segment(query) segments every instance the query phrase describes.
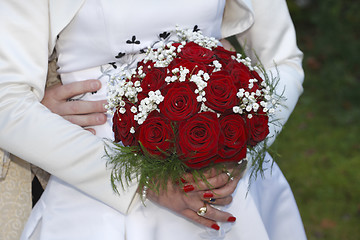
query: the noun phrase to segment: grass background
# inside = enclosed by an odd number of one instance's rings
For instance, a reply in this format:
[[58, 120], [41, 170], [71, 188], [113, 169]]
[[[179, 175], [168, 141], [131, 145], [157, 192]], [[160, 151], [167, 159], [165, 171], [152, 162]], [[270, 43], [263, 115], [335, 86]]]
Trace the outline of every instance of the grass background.
[[277, 158], [277, 162], [287, 178], [292, 188], [300, 210], [309, 240], [315, 239], [338, 240], [360, 240], [360, 123], [360, 73], [358, 63], [360, 51], [360, 3], [356, 0], [334, 0], [318, 1], [314, 0], [304, 1], [288, 0], [287, 2], [297, 31], [299, 48], [305, 53], [304, 62], [305, 76], [304, 91], [294, 112], [272, 148], [280, 154]]

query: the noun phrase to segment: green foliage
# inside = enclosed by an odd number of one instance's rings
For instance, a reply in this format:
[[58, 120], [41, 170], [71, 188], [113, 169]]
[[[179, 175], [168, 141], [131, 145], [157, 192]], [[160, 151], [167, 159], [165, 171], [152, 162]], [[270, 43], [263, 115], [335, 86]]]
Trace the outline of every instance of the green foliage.
[[328, 240], [355, 240], [360, 238], [360, 193], [359, 189], [360, 177], [358, 170], [360, 166], [360, 126], [358, 122], [360, 118], [360, 74], [358, 63], [360, 48], [359, 33], [360, 19], [360, 4], [355, 1], [343, 0], [313, 1], [306, 8], [298, 8], [293, 1], [288, 1], [298, 36], [298, 44], [305, 54], [304, 63], [305, 74], [304, 93], [289, 121], [273, 146], [281, 156], [277, 161], [291, 185], [300, 210], [309, 240], [321, 239]]
[[[219, 163], [200, 169], [191, 169], [175, 154], [170, 154], [165, 158], [162, 159], [157, 156], [152, 156], [147, 153], [143, 154], [141, 151], [146, 149], [142, 147], [125, 147], [120, 144], [114, 143], [107, 143], [106, 152], [107, 165], [112, 171], [111, 178], [111, 182], [113, 189], [116, 193], [119, 193], [118, 188], [120, 187], [124, 189], [134, 180], [139, 181], [139, 189], [145, 186], [157, 193], [161, 190], [166, 190], [169, 182], [184, 187], [181, 179], [184, 175], [190, 173], [196, 183], [202, 180], [209, 188], [213, 188], [205, 176], [206, 172], [213, 167], [219, 173], [226, 171], [227, 167], [226, 164]], [[235, 177], [243, 173], [246, 167], [247, 161], [237, 167], [229, 177]]]

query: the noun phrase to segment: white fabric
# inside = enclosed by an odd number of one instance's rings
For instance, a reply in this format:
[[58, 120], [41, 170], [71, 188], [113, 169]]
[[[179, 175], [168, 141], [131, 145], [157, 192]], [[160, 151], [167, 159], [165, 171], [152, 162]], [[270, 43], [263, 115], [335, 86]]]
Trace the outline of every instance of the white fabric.
[[[232, 204], [225, 208], [237, 217], [236, 224], [228, 223], [220, 224], [221, 230], [217, 231], [197, 225], [169, 211], [150, 202], [146, 202], [146, 207], [139, 202], [135, 203], [132, 210], [127, 216], [82, 193], [56, 177], [52, 177], [44, 194], [34, 210], [23, 235], [23, 239], [127, 239], [131, 240], [152, 239], [160, 240], [165, 239], [305, 239], [300, 217], [290, 189], [280, 170], [276, 164], [271, 175], [269, 169], [265, 175], [265, 179], [260, 178], [253, 184], [247, 196], [249, 173], [240, 181]], [[186, 0], [177, 8], [176, 12], [171, 11], [173, 4], [168, 0], [160, 0], [156, 2], [160, 7], [149, 11], [154, 3], [144, 0], [132, 1], [130, 5], [122, 2], [87, 0], [71, 22], [61, 33], [58, 39], [57, 46], [59, 72], [64, 83], [91, 78], [99, 78], [103, 84], [103, 88], [95, 94], [87, 94], [81, 98], [85, 100], [97, 100], [106, 98], [106, 76], [101, 77], [103, 69], [112, 69], [106, 63], [116, 61], [115, 56], [120, 52], [128, 54], [119, 60], [120, 64], [125, 64], [133, 60], [132, 54], [136, 54], [140, 49], [149, 45], [158, 39], [158, 34], [172, 29], [177, 24], [185, 28], [192, 27], [195, 23], [203, 30], [204, 34], [220, 38], [222, 11], [225, 2], [221, 0], [200, 0], [195, 3], [191, 0]], [[107, 138], [112, 138], [111, 125], [110, 117], [105, 125], [95, 127], [98, 135]], [[131, 40], [134, 35], [141, 44], [127, 44], [125, 40]], [[130, 16], [122, 13], [132, 12], [137, 13]], [[184, 12], [192, 16], [184, 18]], [[142, 6], [141, 9], [133, 6]]]
[[[126, 217], [122, 214], [127, 212], [133, 199], [137, 184], [119, 196], [113, 194], [109, 181], [109, 172], [105, 170], [103, 142], [99, 137], [95, 137], [50, 112], [39, 103], [43, 95], [46, 76], [47, 60], [54, 47], [57, 35], [61, 32], [60, 37], [64, 37], [62, 30], [70, 29], [71, 21], [82, 5], [91, 2], [82, 0], [34, 0], [28, 3], [20, 0], [1, 1], [0, 14], [0, 28], [2, 32], [0, 42], [0, 147], [54, 174], [48, 189], [34, 211], [22, 239], [142, 239], [176, 239], [176, 237], [196, 239], [204, 229], [150, 203], [144, 209], [138, 201], [133, 202], [133, 211]], [[276, 61], [281, 71], [282, 85], [286, 85], [287, 107], [281, 113], [285, 123], [302, 91], [303, 74], [301, 67], [301, 53], [296, 46], [294, 30], [284, 0], [227, 0], [222, 31], [223, 36], [236, 34], [240, 41], [246, 42], [249, 49], [254, 49], [266, 67], [270, 69]], [[291, 191], [276, 164], [271, 175], [254, 183], [246, 199], [247, 180], [246, 176], [239, 184], [233, 203], [229, 209], [238, 219], [227, 234], [227, 239], [305, 239], [301, 221]], [[86, 20], [100, 22], [123, 16], [140, 16], [141, 22], [160, 20], [161, 14], [154, 14], [154, 6], [130, 3], [137, 8], [131, 10], [123, 8], [131, 4], [112, 1], [97, 0], [114, 14], [101, 16], [96, 15], [90, 16]], [[89, 59], [94, 51], [88, 51], [82, 58], [67, 62], [69, 68], [63, 67], [63, 75], [80, 72], [83, 68], [96, 66], [108, 62], [89, 62], [103, 58]], [[224, 0], [204, 1], [191, 1], [193, 8], [185, 12], [181, 10], [190, 4], [177, 3], [167, 20], [183, 12], [190, 25], [193, 16], [190, 12], [205, 7], [210, 10], [215, 2], [224, 3]], [[107, 38], [95, 32], [86, 36], [88, 40]], [[160, 21], [147, 29], [157, 31], [165, 21]], [[220, 35], [220, 29], [214, 24], [214, 31], [208, 34]], [[126, 27], [132, 23], [126, 17], [121, 23]], [[164, 4], [155, 5], [158, 9], [172, 1], [159, 1]], [[98, 200], [80, 193], [77, 189], [85, 192]], [[137, 9], [147, 9], [144, 13], [138, 13]], [[106, 22], [103, 26], [111, 26], [114, 22]], [[75, 61], [89, 63], [79, 66]], [[230, 223], [220, 228], [229, 229]], [[121, 27], [118, 34], [126, 32]], [[147, 18], [145, 14], [153, 14], [151, 18]], [[105, 46], [113, 47], [114, 42], [110, 43]], [[209, 27], [214, 23], [205, 21]], [[83, 27], [93, 26], [87, 22]], [[112, 54], [117, 54], [117, 46]], [[60, 53], [71, 52], [64, 49]], [[81, 79], [86, 75], [77, 75]], [[82, 44], [74, 47], [82, 48]], [[70, 68], [77, 65], [78, 69]], [[144, 0], [143, 4], [151, 2]], [[109, 41], [117, 40], [111, 37]]]
[[55, 30], [60, 31], [59, 27], [64, 19], [71, 21], [69, 14], [75, 14], [81, 5], [76, 1], [63, 1], [64, 5], [56, 1], [58, 10], [62, 15], [57, 15], [61, 20], [49, 17], [49, 5], [53, 7], [53, 1], [36, 0], [26, 3], [21, 0], [0, 1], [0, 26], [1, 32], [0, 45], [0, 148], [1, 148], [35, 165], [60, 178], [111, 206], [125, 213], [128, 209], [137, 189], [137, 183], [135, 183], [119, 196], [114, 193], [110, 183], [110, 171], [106, 169], [105, 162], [102, 158], [105, 154], [104, 145], [102, 139], [52, 113], [39, 102], [43, 96], [46, 80], [49, 52], [53, 52], [48, 48]]

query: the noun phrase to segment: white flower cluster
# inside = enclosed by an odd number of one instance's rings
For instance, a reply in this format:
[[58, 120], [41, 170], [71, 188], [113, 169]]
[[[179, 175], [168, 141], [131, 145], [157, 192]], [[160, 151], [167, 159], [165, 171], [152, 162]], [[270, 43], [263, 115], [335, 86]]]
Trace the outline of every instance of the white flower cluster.
[[243, 58], [242, 59], [242, 55], [239, 53], [238, 52], [236, 56], [232, 56], [231, 58], [239, 62], [240, 63], [242, 63], [252, 71], [259, 71], [259, 68], [257, 66], [253, 66], [252, 63], [251, 59], [249, 57]]
[[118, 75], [113, 75], [108, 83], [108, 89], [107, 100], [108, 104], [105, 107], [109, 114], [114, 114], [114, 109], [119, 106], [119, 112], [123, 115], [126, 111], [125, 106], [126, 104], [124, 98], [134, 103], [137, 102], [137, 94], [143, 90], [140, 86], [140, 81], [134, 81], [136, 82], [129, 81], [129, 75], [123, 71], [122, 72], [117, 74]]
[[197, 101], [200, 102], [206, 102], [205, 91], [206, 86], [207, 88], [207, 82], [210, 78], [209, 74], [205, 72], [202, 70], [200, 70], [195, 76], [195, 74], [191, 76], [190, 81], [190, 82], [194, 82], [197, 86], [197, 89], [195, 90], [195, 94], [197, 94]]
[[173, 74], [172, 76], [168, 76], [165, 78], [165, 82], [169, 83], [177, 81], [181, 82], [185, 82], [188, 74], [190, 73], [190, 70], [184, 67], [180, 66], [180, 68], [177, 68], [173, 69], [171, 73]]
[[203, 47], [208, 49], [212, 49], [218, 46], [220, 42], [213, 37], [208, 37], [203, 35], [201, 31], [194, 31], [191, 29], [181, 29], [177, 27], [176, 30], [176, 32], [180, 39], [187, 40], [185, 41], [193, 42]]
[[135, 109], [130, 110], [135, 114], [134, 116], [134, 120], [137, 121], [139, 125], [143, 124], [150, 112], [154, 110], [158, 110], [159, 112], [158, 106], [164, 99], [164, 98], [161, 94], [160, 90], [156, 90], [158, 91], [150, 91], [148, 95], [149, 95], [149, 97], [142, 99], [138, 108], [138, 110], [136, 107], [132, 107]]
[[173, 46], [172, 43], [169, 43], [165, 44], [165, 42], [161, 41], [157, 44], [157, 48], [149, 47], [146, 52], [146, 56], [144, 60], [145, 64], [148, 61], [154, 61], [155, 63], [154, 67], [167, 67], [180, 51], [183, 46], [184, 45], [180, 45], [177, 47]]
[[[255, 91], [250, 92], [243, 89], [239, 89], [237, 96], [241, 101], [239, 105], [233, 107], [233, 113], [243, 114], [247, 113], [247, 116], [250, 120], [253, 116], [251, 112], [257, 113], [261, 105], [262, 109], [263, 107], [263, 112], [271, 114], [275, 112], [275, 108], [278, 106], [276, 100], [271, 97], [270, 92], [270, 88], [264, 80], [261, 84], [262, 88]], [[256, 79], [249, 79], [249, 89], [253, 89], [255, 83], [259, 81]], [[263, 99], [260, 101], [259, 103], [259, 99]]]

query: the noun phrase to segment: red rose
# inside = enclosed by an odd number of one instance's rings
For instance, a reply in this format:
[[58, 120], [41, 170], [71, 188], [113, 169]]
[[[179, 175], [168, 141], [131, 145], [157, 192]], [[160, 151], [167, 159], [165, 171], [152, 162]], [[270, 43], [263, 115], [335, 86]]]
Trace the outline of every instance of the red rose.
[[257, 115], [253, 114], [253, 116], [251, 119], [247, 118], [246, 120], [249, 133], [249, 145], [254, 146], [259, 142], [263, 141], [267, 136], [269, 133], [268, 120], [268, 116], [260, 110]]
[[197, 87], [195, 83], [189, 82], [175, 82], [168, 85], [163, 89], [162, 94], [164, 97], [164, 101], [160, 103], [159, 107], [162, 114], [172, 121], [179, 121], [187, 119], [199, 112], [200, 108], [200, 103], [196, 100], [197, 95], [194, 92]]
[[207, 166], [217, 154], [218, 150], [218, 143], [220, 135], [220, 127], [218, 118], [216, 113], [210, 112], [203, 112], [197, 114], [188, 120], [181, 122], [179, 126], [178, 147], [178, 156], [185, 161], [186, 164], [191, 168], [198, 169]]
[[213, 73], [207, 83], [207, 87], [205, 89], [205, 94], [206, 100], [205, 105], [216, 111], [221, 113], [231, 108], [237, 104], [239, 100], [237, 96], [237, 89], [235, 85], [234, 86], [234, 81], [233, 77], [228, 72], [224, 71], [219, 71], [214, 73]]
[[230, 61], [236, 61], [231, 59], [232, 56], [236, 56], [236, 52], [229, 51], [224, 48], [225, 47], [219, 46], [212, 51], [215, 53], [216, 57], [219, 61], [222, 64], [226, 64]]
[[130, 109], [133, 105], [134, 104], [127, 103], [125, 106], [126, 112], [123, 114], [120, 113], [118, 108], [116, 111], [113, 117], [113, 124], [112, 128], [115, 136], [115, 142], [123, 141], [121, 142], [126, 146], [133, 146], [138, 144], [134, 134], [130, 133], [130, 131], [131, 127], [135, 127], [136, 131], [137, 123], [134, 119], [134, 115], [130, 110]]
[[238, 161], [246, 157], [246, 150], [247, 152], [246, 144], [248, 139], [245, 122], [243, 118], [238, 114], [228, 114], [230, 115], [223, 116], [219, 119], [220, 123], [221, 130], [224, 137], [219, 139], [219, 151], [218, 153], [220, 157], [214, 162], [221, 162]]
[[236, 61], [231, 61], [227, 66], [226, 64], [225, 70], [227, 70], [234, 78], [235, 82], [234, 82], [237, 89], [241, 89], [242, 88], [246, 90], [249, 90], [249, 80], [254, 78], [247, 66], [246, 67], [243, 63], [239, 63]]
[[159, 157], [165, 158], [166, 156], [165, 152], [169, 154], [174, 146], [174, 133], [172, 128], [168, 120], [161, 114], [155, 110], [150, 113], [145, 121], [139, 128], [139, 141], [146, 150], [144, 153], [146, 154], [146, 152], [150, 154], [150, 156]]
[[142, 93], [141, 91], [138, 95], [139, 102], [140, 101], [145, 98], [150, 91], [154, 91], [162, 89], [166, 84], [165, 79], [166, 75], [165, 70], [164, 68], [153, 68], [149, 71], [141, 82]]
[[185, 59], [187, 59], [196, 63], [199, 63], [208, 64], [212, 62], [216, 59], [213, 52], [212, 51], [197, 44], [193, 42], [189, 42], [182, 48], [180, 53], [179, 56]]

